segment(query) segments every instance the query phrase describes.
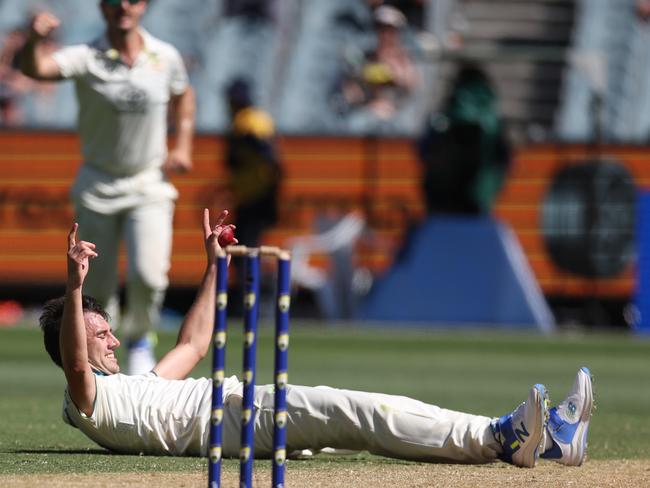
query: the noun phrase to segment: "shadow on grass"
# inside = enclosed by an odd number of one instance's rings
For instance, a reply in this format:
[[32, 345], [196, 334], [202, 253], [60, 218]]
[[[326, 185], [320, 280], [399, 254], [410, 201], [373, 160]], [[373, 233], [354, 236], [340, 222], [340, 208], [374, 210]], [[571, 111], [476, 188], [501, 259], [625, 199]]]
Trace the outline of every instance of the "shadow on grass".
[[20, 449], [0, 451], [11, 454], [64, 454], [77, 455], [81, 454], [100, 455], [117, 455], [121, 456], [123, 454], [113, 453], [104, 449], [70, 449], [63, 448], [59, 449]]
[[[431, 460], [423, 461], [399, 459], [373, 455], [366, 452], [361, 453], [337, 454], [321, 453], [315, 456], [290, 458], [292, 462], [304, 465], [343, 464], [347, 463], [354, 464], [383, 464], [388, 465], [439, 464], [466, 464], [461, 462], [455, 463], [448, 460]], [[197, 456], [188, 456], [144, 455], [114, 452], [99, 448], [92, 449], [66, 448], [57, 449], [51, 448], [43, 449], [16, 449], [0, 450], [0, 453], [12, 454], [81, 455], [95, 455], [115, 457], [135, 457], [139, 459], [150, 458], [181, 459], [204, 459]], [[231, 462], [238, 462], [238, 457], [224, 457], [224, 461]], [[256, 463], [263, 463], [271, 458], [255, 458]]]

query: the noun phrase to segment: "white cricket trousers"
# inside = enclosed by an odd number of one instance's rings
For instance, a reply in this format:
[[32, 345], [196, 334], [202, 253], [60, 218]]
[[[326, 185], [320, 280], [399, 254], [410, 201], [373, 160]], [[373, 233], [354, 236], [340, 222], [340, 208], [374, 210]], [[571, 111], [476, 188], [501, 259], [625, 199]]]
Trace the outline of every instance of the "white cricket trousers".
[[[287, 392], [288, 415], [287, 434], [287, 453], [307, 449], [317, 451], [324, 448], [332, 448], [344, 450], [365, 450], [377, 455], [417, 461], [445, 461], [471, 463], [485, 463], [497, 458], [497, 445], [490, 428], [491, 418], [448, 410], [403, 396], [399, 396], [338, 389], [324, 386], [312, 387], [289, 385]], [[255, 403], [257, 408], [255, 428], [255, 456], [260, 457], [271, 457], [273, 445], [273, 386], [256, 386]], [[239, 408], [229, 408], [227, 412], [224, 452], [225, 456], [237, 456], [239, 443]]]
[[[114, 323], [119, 325], [121, 336], [127, 340], [137, 340], [153, 329], [159, 322], [161, 309], [168, 283], [168, 275], [172, 243], [172, 233], [174, 202], [164, 200], [153, 203], [144, 204], [109, 214], [98, 213], [80, 205], [76, 208], [79, 227], [79, 238], [96, 244], [97, 257], [90, 264], [90, 270], [84, 284], [84, 293], [92, 296], [105, 306]], [[124, 317], [120, 321], [118, 287], [118, 258], [120, 243], [123, 239], [127, 254], [126, 307]]]

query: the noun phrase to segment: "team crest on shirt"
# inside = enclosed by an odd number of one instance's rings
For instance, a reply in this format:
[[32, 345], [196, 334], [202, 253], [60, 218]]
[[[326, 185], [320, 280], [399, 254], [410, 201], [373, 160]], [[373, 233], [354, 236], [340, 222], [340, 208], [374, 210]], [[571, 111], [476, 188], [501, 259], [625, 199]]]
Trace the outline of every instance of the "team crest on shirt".
[[286, 459], [286, 450], [284, 449], [277, 449], [275, 452], [274, 457], [276, 464], [281, 466], [285, 463]]
[[163, 67], [163, 65], [159, 56], [156, 52], [150, 51], [147, 52], [147, 57], [151, 68], [157, 71], [161, 71]]
[[148, 100], [146, 91], [136, 86], [129, 84], [124, 84], [115, 95], [115, 100], [114, 98], [115, 105], [120, 112], [127, 112], [140, 113], [145, 111]]
[[114, 49], [110, 49], [104, 52], [100, 51], [95, 51], [95, 60], [98, 65], [105, 71], [109, 73], [114, 73], [124, 65], [120, 62], [119, 57], [119, 52]]
[[220, 446], [214, 446], [210, 448], [210, 452], [209, 456], [212, 463], [216, 463], [220, 461], [221, 460], [222, 450]]

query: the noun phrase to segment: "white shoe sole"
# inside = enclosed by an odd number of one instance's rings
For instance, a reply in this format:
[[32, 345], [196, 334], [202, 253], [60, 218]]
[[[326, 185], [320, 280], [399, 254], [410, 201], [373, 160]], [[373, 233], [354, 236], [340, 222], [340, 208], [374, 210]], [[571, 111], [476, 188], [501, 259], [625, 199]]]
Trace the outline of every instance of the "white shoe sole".
[[[543, 385], [535, 385], [534, 392], [534, 400], [537, 407], [536, 412], [542, 415], [537, 415], [533, 422], [533, 429], [530, 434], [530, 441], [526, 442], [521, 448], [521, 456], [516, 456], [520, 460], [516, 464], [522, 467], [534, 467], [543, 448], [544, 436], [543, 434], [548, 420], [548, 408], [549, 402], [547, 390]], [[531, 440], [536, 438], [540, 439], [535, 443]]]
[[587, 447], [586, 438], [592, 413], [593, 405], [593, 391], [591, 375], [585, 371], [581, 370], [588, 377], [584, 383], [584, 389], [582, 394], [585, 401], [581, 413], [578, 426], [575, 433], [575, 438], [580, 440], [577, 444], [571, 443], [568, 457], [570, 461], [569, 465], [580, 466], [584, 461], [586, 457], [586, 451]]

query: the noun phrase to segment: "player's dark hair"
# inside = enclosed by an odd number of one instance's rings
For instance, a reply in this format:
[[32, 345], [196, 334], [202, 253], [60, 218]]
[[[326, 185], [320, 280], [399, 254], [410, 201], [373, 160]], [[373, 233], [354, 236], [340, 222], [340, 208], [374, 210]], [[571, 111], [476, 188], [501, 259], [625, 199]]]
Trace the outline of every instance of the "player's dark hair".
[[[65, 296], [46, 301], [39, 319], [40, 327], [44, 335], [44, 342], [45, 348], [54, 363], [63, 369], [59, 341], [60, 331], [65, 300]], [[93, 312], [98, 314], [105, 320], [109, 321], [109, 316], [102, 306], [92, 296], [82, 295], [82, 309], [84, 313], [89, 312]]]

